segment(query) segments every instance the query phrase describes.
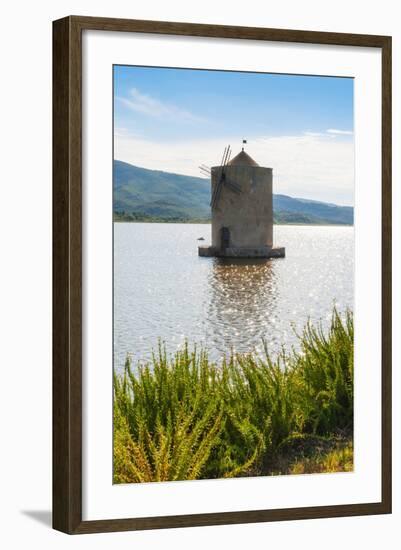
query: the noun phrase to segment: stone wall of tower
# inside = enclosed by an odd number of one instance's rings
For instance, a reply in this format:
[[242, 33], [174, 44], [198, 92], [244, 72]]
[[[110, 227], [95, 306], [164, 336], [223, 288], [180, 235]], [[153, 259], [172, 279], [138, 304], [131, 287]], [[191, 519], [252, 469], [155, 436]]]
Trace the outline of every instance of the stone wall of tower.
[[[237, 194], [223, 184], [217, 205], [212, 209], [212, 246], [217, 248], [221, 247], [221, 227], [228, 227], [230, 234], [230, 248], [273, 247], [273, 210], [272, 187], [272, 169], [258, 166], [238, 165], [228, 165], [225, 169], [226, 178], [241, 187], [243, 193]], [[212, 167], [212, 195], [218, 183], [221, 172], [221, 167]]]

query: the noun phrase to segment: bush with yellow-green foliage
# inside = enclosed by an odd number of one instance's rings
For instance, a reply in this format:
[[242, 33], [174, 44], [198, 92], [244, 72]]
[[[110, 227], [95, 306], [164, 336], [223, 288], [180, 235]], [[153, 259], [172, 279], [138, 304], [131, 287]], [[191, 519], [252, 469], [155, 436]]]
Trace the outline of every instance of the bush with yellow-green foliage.
[[[308, 323], [300, 337], [299, 351], [281, 352], [274, 361], [266, 351], [264, 358], [251, 354], [244, 355], [236, 354], [219, 364], [210, 361], [205, 350], [189, 349], [188, 345], [171, 357], [160, 347], [151, 364], [139, 365], [134, 372], [128, 359], [123, 374], [116, 374], [114, 380], [114, 483], [122, 483], [216, 478], [277, 473], [277, 465], [281, 463], [288, 442], [296, 439], [338, 441], [345, 438], [351, 439], [353, 424], [353, 321], [351, 312], [347, 312], [344, 321], [334, 309], [330, 328], [326, 334], [320, 326], [315, 327]], [[333, 455], [315, 465], [317, 471], [336, 471], [342, 468], [342, 459]], [[281, 473], [302, 473], [300, 464], [306, 461], [292, 450], [292, 464]], [[313, 458], [307, 457], [309, 464], [304, 470], [313, 468]]]
[[317, 473], [349, 472], [353, 470], [353, 448], [352, 443], [340, 444], [333, 450], [325, 454], [315, 453], [314, 456], [296, 460], [291, 466], [288, 473], [294, 474]]

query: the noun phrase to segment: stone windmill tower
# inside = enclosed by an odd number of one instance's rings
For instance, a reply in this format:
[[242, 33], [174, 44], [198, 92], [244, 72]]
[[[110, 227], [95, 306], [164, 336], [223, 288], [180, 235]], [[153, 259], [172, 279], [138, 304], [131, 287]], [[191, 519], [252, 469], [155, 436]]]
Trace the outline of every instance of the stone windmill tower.
[[212, 190], [211, 206], [212, 210], [212, 246], [199, 246], [199, 256], [207, 256], [256, 258], [285, 257], [285, 249], [273, 247], [273, 221], [272, 168], [261, 167], [243, 150], [230, 161], [230, 145], [223, 154], [222, 165], [213, 167], [210, 171]]

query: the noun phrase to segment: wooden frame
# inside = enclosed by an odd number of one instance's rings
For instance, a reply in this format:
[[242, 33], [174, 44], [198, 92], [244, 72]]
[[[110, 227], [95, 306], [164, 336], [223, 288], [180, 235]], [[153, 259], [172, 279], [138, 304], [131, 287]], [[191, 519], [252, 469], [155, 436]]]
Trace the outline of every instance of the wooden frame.
[[[53, 528], [71, 534], [179, 527], [260, 522], [391, 513], [391, 37], [243, 27], [83, 17], [71, 16], [53, 22]], [[202, 514], [178, 516], [82, 521], [81, 507], [82, 485], [82, 310], [81, 301], [82, 297], [81, 136], [81, 57], [82, 51], [81, 36], [84, 29], [208, 37], [213, 37], [381, 48], [382, 54], [382, 497], [380, 502], [360, 504]]]

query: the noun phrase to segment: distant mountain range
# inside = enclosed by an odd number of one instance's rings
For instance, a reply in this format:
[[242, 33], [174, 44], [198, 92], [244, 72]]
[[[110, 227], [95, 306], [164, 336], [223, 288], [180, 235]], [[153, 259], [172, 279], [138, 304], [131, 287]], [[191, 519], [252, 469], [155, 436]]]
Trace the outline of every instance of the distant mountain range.
[[[114, 164], [114, 211], [116, 220], [137, 221], [206, 221], [210, 219], [210, 181], [204, 178], [180, 175], [167, 172], [147, 169], [116, 160]], [[312, 224], [337, 224], [348, 225], [353, 224], [353, 207], [341, 206], [333, 204], [275, 194], [273, 199], [274, 223]]]

